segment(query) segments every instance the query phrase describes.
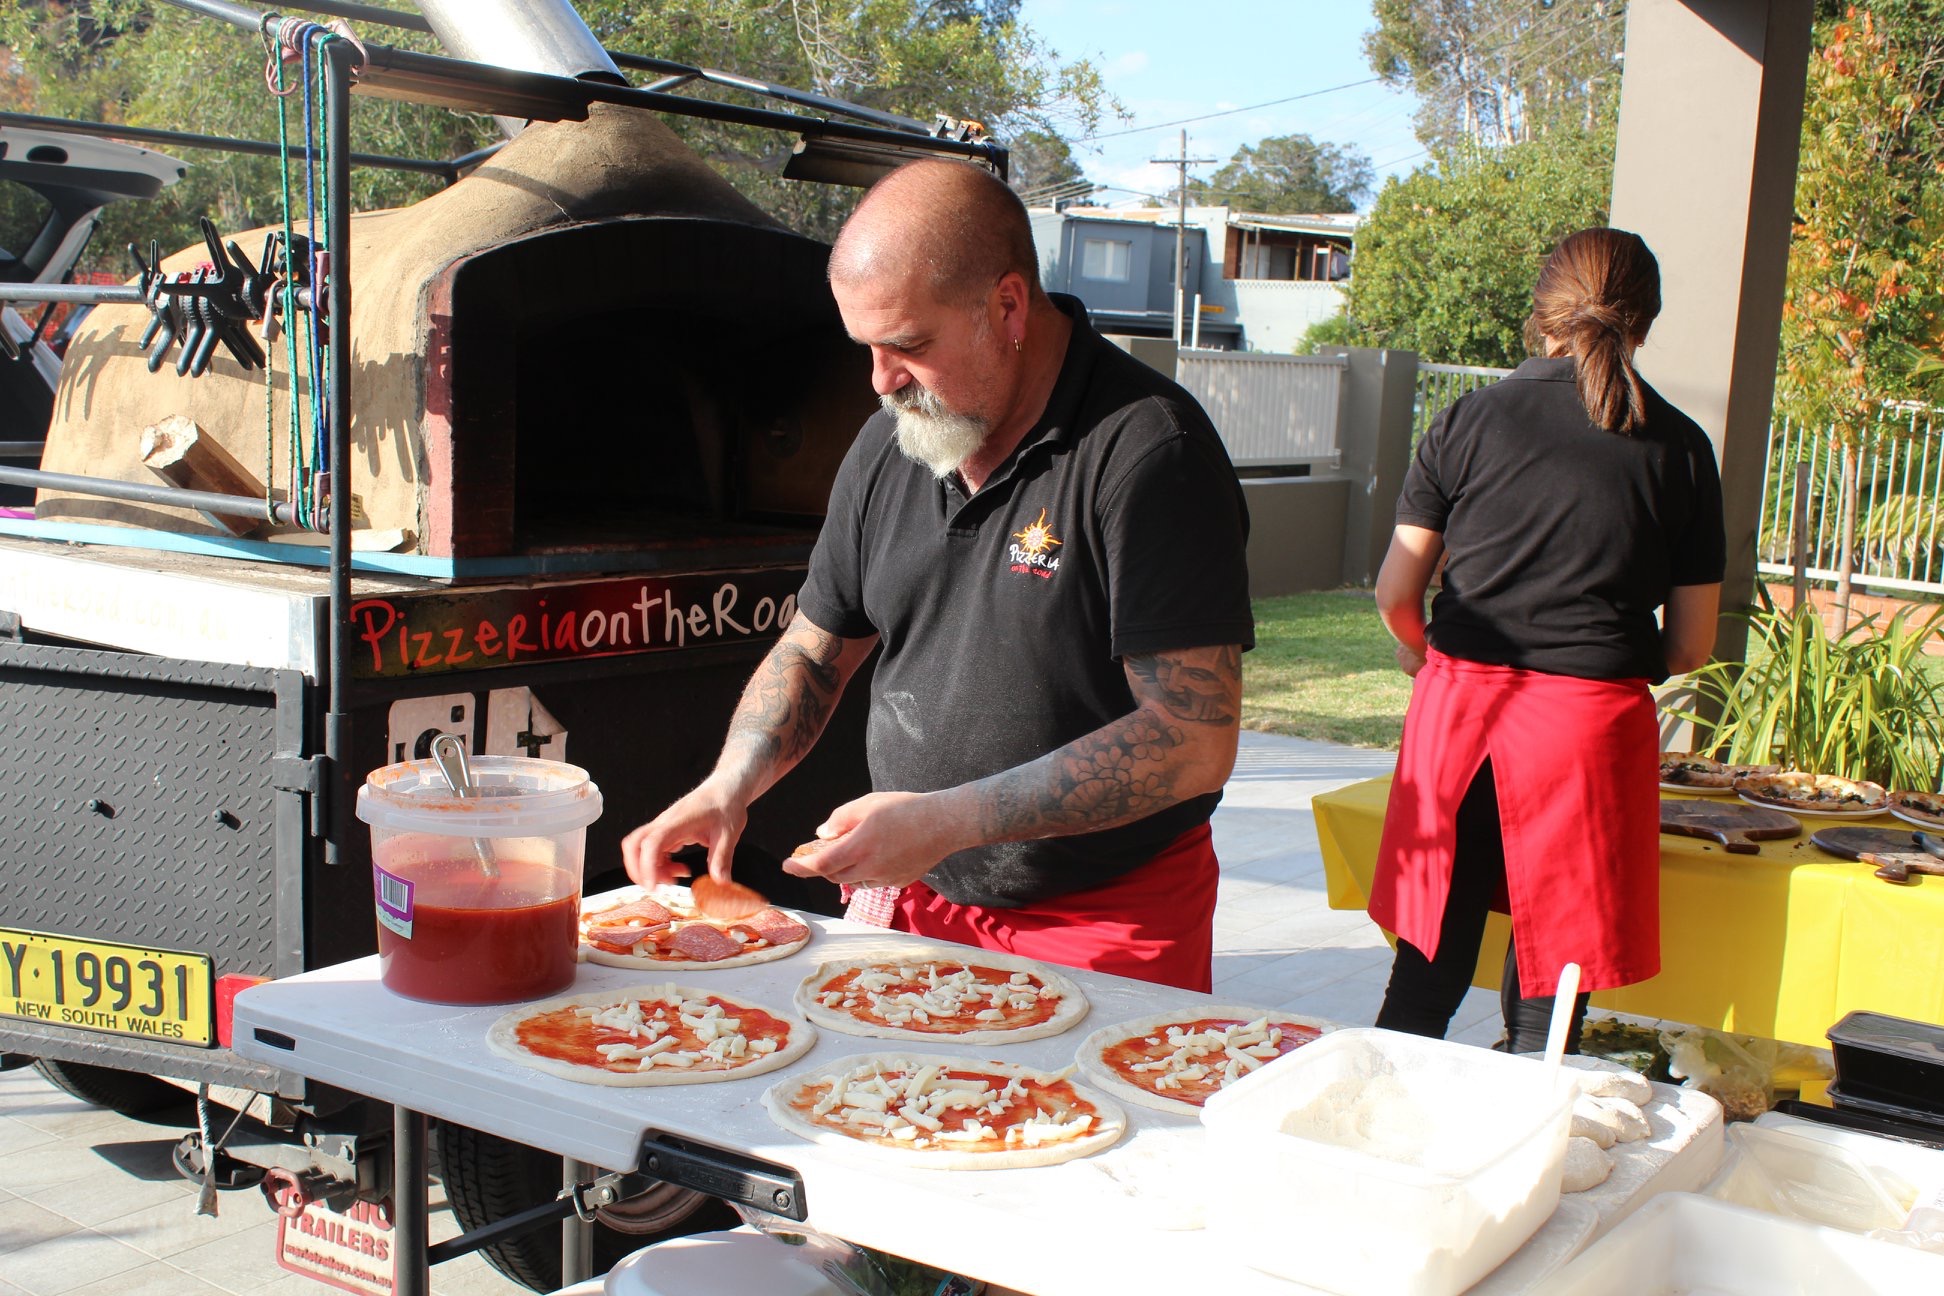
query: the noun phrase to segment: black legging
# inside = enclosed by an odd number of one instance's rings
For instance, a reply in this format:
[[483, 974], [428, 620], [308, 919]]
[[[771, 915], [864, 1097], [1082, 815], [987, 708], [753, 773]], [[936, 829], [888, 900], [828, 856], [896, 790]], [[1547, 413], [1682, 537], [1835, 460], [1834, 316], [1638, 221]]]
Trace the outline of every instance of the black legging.
[[[1440, 928], [1437, 958], [1428, 960], [1417, 947], [1400, 938], [1386, 995], [1374, 1025], [1432, 1038], [1443, 1038], [1471, 983], [1488, 915], [1506, 874], [1494, 777], [1489, 759], [1485, 760], [1457, 810], [1452, 877]], [[1535, 1052], [1545, 1047], [1553, 1001], [1551, 996], [1521, 997], [1515, 946], [1509, 941], [1500, 985], [1506, 1036], [1499, 1046], [1509, 1052]], [[1589, 996], [1578, 995], [1566, 1047], [1576, 1053]]]

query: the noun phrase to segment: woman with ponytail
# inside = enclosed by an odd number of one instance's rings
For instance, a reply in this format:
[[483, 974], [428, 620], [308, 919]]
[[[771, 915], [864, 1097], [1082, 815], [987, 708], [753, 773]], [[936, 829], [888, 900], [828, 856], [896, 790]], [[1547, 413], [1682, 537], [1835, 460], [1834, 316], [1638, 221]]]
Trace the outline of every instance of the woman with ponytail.
[[[1579, 962], [1585, 991], [1634, 983], [1658, 972], [1658, 730], [1648, 685], [1699, 666], [1712, 650], [1724, 556], [1719, 478], [1704, 432], [1640, 378], [1633, 359], [1660, 308], [1658, 263], [1635, 234], [1598, 227], [1564, 238], [1539, 272], [1526, 339], [1538, 354], [1501, 381], [1465, 396], [1441, 413], [1419, 444], [1398, 503], [1396, 530], [1377, 582], [1377, 608], [1414, 683], [1368, 911], [1399, 939], [1379, 1026], [1442, 1038], [1471, 981], [1489, 909], [1509, 913], [1513, 936], [1502, 979], [1508, 1051], [1541, 1049], [1561, 966]], [[1426, 624], [1424, 597], [1441, 558], [1445, 569]], [[1576, 1048], [1583, 993], [1569, 1040]]]

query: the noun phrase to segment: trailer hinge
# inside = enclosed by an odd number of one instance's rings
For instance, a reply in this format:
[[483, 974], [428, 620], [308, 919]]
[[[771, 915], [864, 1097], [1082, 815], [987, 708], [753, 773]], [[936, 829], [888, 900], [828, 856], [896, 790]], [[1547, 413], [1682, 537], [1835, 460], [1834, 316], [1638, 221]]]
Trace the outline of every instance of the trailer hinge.
[[0, 640], [18, 643], [24, 642], [23, 621], [20, 614], [12, 611], [0, 610]]
[[323, 756], [306, 757], [284, 752], [274, 753], [271, 762], [272, 785], [275, 790], [304, 794], [309, 797], [308, 834], [313, 839], [324, 839], [328, 833], [327, 796], [329, 760]]

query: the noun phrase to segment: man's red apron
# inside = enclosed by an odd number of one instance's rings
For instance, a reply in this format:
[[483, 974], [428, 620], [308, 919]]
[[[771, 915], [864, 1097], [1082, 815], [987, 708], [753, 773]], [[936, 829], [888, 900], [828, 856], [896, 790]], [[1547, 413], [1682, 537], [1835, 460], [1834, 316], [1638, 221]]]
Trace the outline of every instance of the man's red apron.
[[1101, 886], [1016, 908], [992, 908], [953, 904], [919, 881], [906, 886], [899, 897], [891, 925], [894, 929], [1054, 963], [1206, 992], [1211, 990], [1213, 924], [1219, 871], [1208, 824], [1203, 824], [1178, 837], [1150, 862]]
[[1368, 913], [1382, 926], [1434, 958], [1452, 871], [1457, 809], [1484, 760], [1491, 760], [1500, 810], [1509, 908], [1524, 995], [1553, 994], [1564, 962], [1581, 964], [1583, 990], [1607, 988], [1642, 981], [1659, 971], [1657, 732], [1653, 703], [1644, 680], [1595, 681], [1469, 662], [1432, 651], [1415, 680], [1376, 867]]

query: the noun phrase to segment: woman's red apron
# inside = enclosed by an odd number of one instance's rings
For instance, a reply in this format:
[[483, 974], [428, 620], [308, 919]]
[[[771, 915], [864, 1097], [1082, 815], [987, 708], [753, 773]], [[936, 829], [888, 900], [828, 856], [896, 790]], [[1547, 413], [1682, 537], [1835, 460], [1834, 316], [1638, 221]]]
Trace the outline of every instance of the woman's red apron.
[[1491, 758], [1504, 844], [1507, 906], [1517, 949], [1521, 989], [1528, 996], [1552, 994], [1563, 963], [1580, 963], [1583, 989], [1609, 988], [1647, 979], [1659, 971], [1657, 732], [1653, 702], [1643, 680], [1587, 680], [1464, 661], [1432, 651], [1414, 683], [1373, 882], [1369, 915], [1383, 927], [1434, 958], [1451, 877], [1458, 806], [1483, 762]]

